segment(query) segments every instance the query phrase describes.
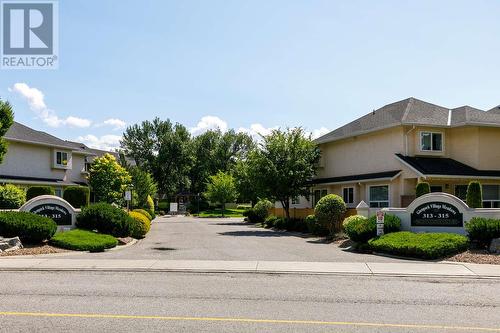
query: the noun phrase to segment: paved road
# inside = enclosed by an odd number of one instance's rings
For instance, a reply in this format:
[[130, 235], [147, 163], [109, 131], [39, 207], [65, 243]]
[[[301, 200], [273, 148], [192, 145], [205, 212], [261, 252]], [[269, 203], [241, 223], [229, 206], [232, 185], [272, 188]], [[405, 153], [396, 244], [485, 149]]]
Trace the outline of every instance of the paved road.
[[281, 261], [326, 261], [349, 262], [395, 262], [400, 260], [366, 254], [357, 254], [344, 251], [331, 244], [325, 244], [321, 238], [313, 237], [307, 235], [279, 232], [258, 227], [244, 223], [241, 219], [208, 219], [185, 217], [170, 217], [155, 220], [147, 237], [135, 245], [123, 250], [92, 254], [85, 254], [86, 257], [132, 259], [206, 260], [258, 260]]
[[[0, 277], [0, 332], [36, 331], [43, 332], [103, 332], [107, 331], [182, 332], [473, 332], [463, 327], [500, 329], [500, 281], [492, 280], [360, 277], [288, 275], [232, 274], [139, 273], [68, 272], [1, 272]], [[488, 331], [479, 329], [474, 332]]]

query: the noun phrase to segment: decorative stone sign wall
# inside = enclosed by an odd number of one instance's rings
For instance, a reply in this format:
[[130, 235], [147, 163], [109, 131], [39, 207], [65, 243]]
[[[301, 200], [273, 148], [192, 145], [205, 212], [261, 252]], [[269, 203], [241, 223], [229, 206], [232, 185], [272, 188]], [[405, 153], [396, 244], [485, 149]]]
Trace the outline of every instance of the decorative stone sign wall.
[[[422, 196], [416, 199], [406, 208], [383, 208], [384, 213], [398, 216], [401, 220], [401, 229], [414, 232], [448, 232], [466, 234], [465, 225], [472, 217], [500, 218], [500, 209], [490, 208], [475, 209], [468, 207], [466, 203], [460, 199], [450, 194], [444, 193], [431, 193]], [[364, 216], [371, 216], [376, 214], [377, 209], [369, 208], [366, 203], [362, 202], [357, 206], [357, 213]]]
[[56, 196], [48, 195], [43, 195], [31, 199], [22, 206], [19, 210], [33, 213], [51, 218], [54, 220], [60, 229], [67, 227], [74, 228], [76, 221], [76, 216], [79, 214], [80, 210], [73, 207], [65, 200]]

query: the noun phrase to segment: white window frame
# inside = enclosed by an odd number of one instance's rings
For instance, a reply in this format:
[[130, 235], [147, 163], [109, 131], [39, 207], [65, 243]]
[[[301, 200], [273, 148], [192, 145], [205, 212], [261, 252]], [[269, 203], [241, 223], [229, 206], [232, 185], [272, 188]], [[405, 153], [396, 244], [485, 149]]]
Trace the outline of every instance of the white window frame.
[[[500, 198], [495, 200], [484, 200], [484, 196], [482, 202], [484, 208], [484, 203], [486, 202], [491, 203], [491, 204], [492, 209], [494, 207], [494, 203], [500, 203]], [[483, 190], [485, 185], [488, 186], [499, 186], [500, 188], [500, 184], [493, 184], [489, 183], [491, 184], [482, 184], [481, 186], [482, 192]]]
[[[384, 207], [380, 207], [380, 205], [379, 205], [376, 207], [372, 207], [372, 202], [376, 202], [379, 203], [384, 202], [388, 202], [387, 207], [390, 207], [391, 205], [391, 188], [390, 184], [375, 184], [367, 186], [367, 192], [368, 204], [370, 208], [386, 208]], [[388, 199], [387, 201], [383, 200], [384, 201], [379, 201], [371, 200], [371, 188], [374, 187], [381, 187], [383, 186], [387, 186], [388, 188]]]
[[[420, 152], [435, 153], [441, 153], [444, 151], [445, 145], [445, 137], [444, 132], [436, 131], [420, 131], [419, 134], [419, 146]], [[437, 150], [433, 149], [432, 145], [433, 141], [433, 135], [436, 134], [440, 134], [441, 136], [441, 150]], [[432, 149], [428, 150], [423, 149], [423, 144], [422, 142], [424, 133], [425, 134], [430, 134], [431, 136], [431, 148]]]
[[300, 197], [298, 196], [296, 197], [292, 197], [291, 199], [291, 203], [292, 205], [296, 205], [300, 204]]
[[[350, 207], [354, 206], [356, 200], [355, 199], [356, 192], [355, 187], [356, 186], [345, 186], [343, 187], [342, 188], [342, 197], [347, 206]], [[346, 189], [352, 189], [352, 202], [347, 202], [344, 197], [344, 190]]]
[[[53, 159], [54, 167], [58, 168], [67, 169], [69, 169], [71, 166], [71, 152], [67, 151], [59, 150], [54, 150], [54, 156], [53, 154], [54, 161]], [[58, 163], [57, 160], [57, 156], [60, 152], [61, 156], [61, 162], [63, 161], [63, 154], [66, 154], [66, 164], [62, 163]]]

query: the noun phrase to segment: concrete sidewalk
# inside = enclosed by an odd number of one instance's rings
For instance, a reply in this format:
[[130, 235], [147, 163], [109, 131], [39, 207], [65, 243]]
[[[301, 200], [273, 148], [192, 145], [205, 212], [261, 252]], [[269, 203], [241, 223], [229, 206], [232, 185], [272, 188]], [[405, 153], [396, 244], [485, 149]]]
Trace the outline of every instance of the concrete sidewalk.
[[127, 271], [132, 272], [136, 271], [143, 272], [220, 272], [255, 273], [322, 274], [392, 276], [463, 277], [490, 278], [500, 278], [500, 265], [495, 265], [460, 263], [360, 263], [338, 262], [294, 262], [272, 261], [228, 261], [206, 260], [133, 260], [111, 259], [76, 259], [46, 258], [10, 258], [6, 257], [0, 259], [0, 271]]

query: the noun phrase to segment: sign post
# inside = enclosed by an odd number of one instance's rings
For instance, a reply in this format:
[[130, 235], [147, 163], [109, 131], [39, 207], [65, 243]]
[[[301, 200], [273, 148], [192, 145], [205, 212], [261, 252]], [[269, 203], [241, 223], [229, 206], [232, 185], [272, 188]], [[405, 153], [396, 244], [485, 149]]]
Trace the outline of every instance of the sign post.
[[125, 197], [124, 197], [127, 202], [127, 211], [129, 211], [129, 204], [132, 199], [131, 191], [130, 190], [126, 190], [125, 193]]
[[381, 236], [384, 235], [384, 227], [385, 213], [382, 211], [377, 211], [376, 216], [377, 235], [377, 236]]

